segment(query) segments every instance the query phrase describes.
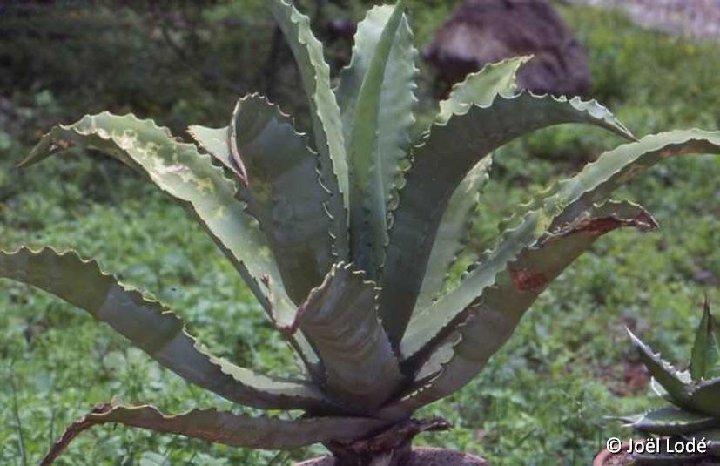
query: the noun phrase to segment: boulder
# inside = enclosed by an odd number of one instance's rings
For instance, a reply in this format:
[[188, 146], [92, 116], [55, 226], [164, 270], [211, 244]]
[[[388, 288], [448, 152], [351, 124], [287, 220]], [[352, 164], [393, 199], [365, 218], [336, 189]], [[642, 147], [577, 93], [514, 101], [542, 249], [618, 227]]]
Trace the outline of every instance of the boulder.
[[448, 91], [451, 85], [462, 80], [469, 73], [478, 70], [486, 64], [496, 62], [505, 58], [533, 54], [534, 58], [520, 70], [518, 78], [520, 87], [534, 92], [561, 95], [587, 95], [590, 90], [590, 72], [586, 54], [572, 32], [549, 3], [545, 0], [465, 0], [437, 32], [432, 43], [423, 50], [423, 58], [438, 70], [444, 94]]

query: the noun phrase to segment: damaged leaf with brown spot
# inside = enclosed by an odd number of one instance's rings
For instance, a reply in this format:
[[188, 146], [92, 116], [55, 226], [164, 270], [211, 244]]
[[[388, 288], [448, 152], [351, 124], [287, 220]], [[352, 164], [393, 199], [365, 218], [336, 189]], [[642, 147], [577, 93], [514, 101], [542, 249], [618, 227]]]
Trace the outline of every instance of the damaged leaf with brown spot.
[[[459, 390], [477, 375], [506, 342], [539, 295], [580, 255], [588, 252], [602, 236], [625, 226], [645, 232], [658, 227], [652, 216], [636, 203], [607, 201], [612, 192], [663, 159], [698, 152], [720, 153], [720, 133], [692, 129], [651, 135], [639, 140], [599, 102], [518, 92], [514, 77], [527, 58], [516, 58], [486, 67], [455, 86], [424, 133], [414, 142], [409, 138], [415, 121], [416, 51], [403, 3], [374, 7], [358, 26], [350, 64], [340, 73], [337, 88], [331, 88], [330, 69], [308, 19], [287, 0], [268, 0], [267, 5], [297, 62], [301, 87], [308, 102], [310, 134], [297, 132], [293, 119], [258, 93], [240, 98], [225, 127], [189, 126], [195, 144], [186, 144], [152, 121], [105, 112], [52, 128], [29, 155], [26, 166], [75, 146], [96, 149], [126, 164], [182, 206], [223, 252], [296, 356], [302, 376], [288, 378], [265, 375], [212, 354], [185, 331], [185, 324], [162, 304], [124, 286], [76, 253], [22, 248], [0, 254], [0, 276], [39, 287], [87, 311], [189, 383], [241, 405], [260, 410], [290, 410], [277, 417], [220, 412], [209, 407], [171, 416], [148, 405], [128, 406], [108, 402], [71, 425], [44, 461], [49, 464], [83, 431], [97, 424], [113, 423], [247, 448], [291, 448], [323, 442], [339, 465], [402, 465], [412, 458], [412, 439], [426, 431], [450, 428], [443, 419], [414, 419], [416, 410]], [[537, 195], [508, 226], [457, 282], [446, 279], [465, 245], [472, 243], [473, 222], [483, 220], [481, 189], [491, 175], [495, 149], [537, 130], [569, 122], [606, 130], [632, 142], [605, 153], [574, 176]], [[644, 360], [675, 401], [709, 415], [718, 416], [720, 392], [715, 324], [707, 313], [693, 356], [692, 384], [641, 346]]]

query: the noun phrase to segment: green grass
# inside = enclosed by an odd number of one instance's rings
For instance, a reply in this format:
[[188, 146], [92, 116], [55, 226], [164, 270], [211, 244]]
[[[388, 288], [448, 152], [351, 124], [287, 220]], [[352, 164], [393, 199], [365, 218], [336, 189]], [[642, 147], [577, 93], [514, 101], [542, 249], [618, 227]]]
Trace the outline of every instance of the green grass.
[[[720, 309], [720, 159], [703, 156], [672, 160], [655, 169], [618, 195], [644, 203], [659, 218], [660, 232], [643, 235], [629, 231], [616, 232], [598, 242], [592, 253], [582, 257], [543, 294], [511, 339], [476, 380], [455, 396], [426, 408], [422, 414], [442, 414], [455, 423], [453, 432], [423, 436], [418, 442], [480, 453], [498, 465], [535, 464], [588, 464], [607, 436], [628, 436], [618, 424], [604, 422], [604, 416], [633, 413], [659, 402], [645, 390], [619, 398], [609, 388], [621, 384], [625, 361], [634, 362], [623, 327], [629, 325], [673, 361], [686, 360], [703, 293]], [[29, 149], [0, 130], [0, 249], [26, 244], [72, 248], [99, 259], [106, 269], [163, 300], [191, 323], [191, 330], [216, 353], [261, 370], [282, 373], [293, 367], [291, 356], [229, 264], [183, 211], [116, 165], [76, 156], [50, 161], [23, 173], [11, 168]], [[225, 401], [191, 387], [79, 311], [46, 294], [2, 280], [0, 296], [0, 465], [35, 464], [66, 425], [100, 401], [151, 402], [167, 410], [183, 410], [198, 405], [231, 408]], [[639, 136], [665, 129], [694, 126], [715, 130], [720, 124], [720, 64], [717, 45], [687, 43], [635, 28], [611, 13], [580, 9], [563, 11], [589, 49], [597, 95]], [[497, 233], [497, 224], [552, 179], [569, 175], [582, 163], [621, 141], [598, 131], [569, 127], [539, 133], [500, 151], [495, 180], [488, 187], [476, 222], [474, 248], [484, 244]], [[81, 436], [57, 463], [63, 465], [285, 464], [321, 451], [317, 448], [287, 453], [235, 450], [185, 439], [101, 426]], [[49, 112], [47, 99], [39, 99], [30, 111]]]

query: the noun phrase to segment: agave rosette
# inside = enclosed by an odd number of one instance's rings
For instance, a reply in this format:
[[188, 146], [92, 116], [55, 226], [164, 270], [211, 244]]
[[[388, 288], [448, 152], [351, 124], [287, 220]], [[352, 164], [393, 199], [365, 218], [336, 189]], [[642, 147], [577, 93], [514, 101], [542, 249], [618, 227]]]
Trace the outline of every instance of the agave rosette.
[[[420, 431], [444, 426], [443, 422], [412, 420], [416, 409], [456, 392], [474, 378], [508, 339], [524, 314], [547, 285], [601, 236], [622, 226], [651, 231], [657, 223], [645, 209], [631, 202], [607, 200], [612, 191], [663, 159], [695, 152], [720, 152], [720, 133], [689, 129], [636, 138], [603, 106], [595, 102], [517, 92], [514, 75], [527, 58], [514, 58], [487, 67], [454, 87], [431, 126], [417, 142], [410, 139], [414, 123], [416, 56], [412, 34], [401, 4], [373, 7], [358, 26], [350, 64], [341, 72], [334, 88], [320, 43], [311, 32], [308, 19], [285, 0], [271, 0], [269, 6], [295, 57], [310, 111], [312, 134], [298, 134], [291, 118], [256, 93], [239, 99], [227, 127], [190, 126], [189, 131], [197, 143], [183, 143], [153, 121], [103, 112], [50, 130], [24, 162], [27, 166], [75, 145], [97, 149], [133, 168], [188, 210], [233, 264], [276, 327], [296, 351], [306, 376], [296, 379], [272, 377], [212, 355], [187, 333], [181, 319], [160, 303], [126, 287], [74, 252], [24, 248], [0, 254], [0, 276], [34, 285], [69, 301], [112, 327], [167, 368], [194, 384], [241, 405], [262, 409], [302, 410], [299, 418], [253, 417], [206, 409], [173, 416], [149, 406], [102, 405], [70, 428], [47, 458], [52, 459], [79, 432], [93, 425], [111, 422], [252, 448], [289, 448], [321, 442], [340, 455], [360, 439], [382, 438], [386, 449], [406, 444]], [[489, 175], [494, 150], [535, 130], [566, 123], [577, 123], [609, 130], [630, 142], [605, 153], [574, 176], [537, 198], [497, 240], [496, 244], [470, 268], [458, 285], [449, 286], [448, 275], [458, 252], [466, 244], [482, 187]], [[716, 388], [712, 383], [695, 389], [697, 400]], [[387, 442], [389, 432], [397, 436], [397, 442]]]

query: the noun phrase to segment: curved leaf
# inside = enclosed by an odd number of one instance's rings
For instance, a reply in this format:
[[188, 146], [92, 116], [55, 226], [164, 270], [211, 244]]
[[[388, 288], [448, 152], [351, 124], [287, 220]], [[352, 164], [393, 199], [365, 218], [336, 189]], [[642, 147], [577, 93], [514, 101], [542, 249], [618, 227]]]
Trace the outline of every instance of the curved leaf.
[[[560, 184], [558, 190], [543, 201], [541, 207], [527, 214], [519, 226], [507, 233], [500, 245], [479, 268], [469, 274], [457, 289], [445, 296], [428, 309], [443, 309], [439, 305], [442, 301], [460, 323], [469, 306], [481, 305], [493, 296], [494, 285], [517, 282], [524, 288], [532, 289], [535, 282], [542, 284], [544, 280], [536, 281], [533, 274], [517, 274], [514, 280], [495, 280], [496, 275], [513, 270], [511, 261], [515, 254], [512, 250], [521, 250], [528, 244], [533, 244], [532, 237], [542, 237], [544, 231], [554, 235], [575, 218], [582, 214], [582, 208], [593, 200], [604, 198], [609, 192], [659, 161], [669, 157], [697, 152], [720, 151], [720, 133], [695, 130], [685, 130], [649, 136], [635, 143], [624, 145], [602, 155], [575, 177]], [[469, 342], [465, 349], [469, 356], [466, 360], [455, 356], [440, 375], [418, 392], [407, 397], [408, 406], [421, 406], [462, 387], [486, 363], [481, 358], [473, 361], [474, 347]], [[436, 326], [422, 322], [419, 341], [407, 336], [403, 341], [404, 355], [418, 358], [417, 354], [428, 348], [422, 341], [432, 342], [436, 338], [448, 333], [453, 327], [451, 320], [440, 318], [441, 323]], [[516, 306], [520, 313], [514, 317], [508, 313], [489, 312], [487, 318], [491, 323], [495, 318], [497, 329], [487, 334], [499, 341], [482, 341], [481, 345], [499, 346], [508, 338], [525, 307], [531, 304], [532, 300], [515, 304], [508, 300], [507, 306]], [[683, 382], [675, 376], [676, 381], [665, 387], [676, 400], [687, 403], [686, 389], [679, 387]], [[479, 311], [470, 309], [471, 318], [461, 329], [463, 335], [472, 334], [473, 317]], [[466, 297], [459, 299], [465, 292], [459, 290], [468, 285]], [[441, 313], [427, 314], [436, 320]], [[489, 323], [484, 323], [477, 331], [488, 327]], [[494, 271], [488, 272], [488, 267], [492, 267]], [[491, 293], [483, 292], [487, 288]], [[423, 327], [427, 332], [423, 336]], [[408, 364], [416, 362], [411, 359]]]
[[[424, 309], [438, 295], [447, 279], [447, 273], [460, 249], [463, 237], [470, 227], [473, 211], [476, 206], [478, 194], [482, 186], [487, 181], [492, 159], [488, 157], [482, 160], [472, 169], [454, 192], [444, 213], [428, 260], [428, 264], [416, 305], [416, 309]], [[500, 62], [485, 65], [480, 71], [468, 74], [463, 81], [454, 85], [448, 97], [440, 103], [440, 111], [435, 120], [439, 123], [446, 123], [454, 115], [466, 112], [470, 105], [490, 105], [498, 94], [506, 95], [517, 91], [516, 75], [519, 68], [529, 61], [531, 57], [511, 57]]]
[[86, 311], [97, 320], [108, 324], [157, 361], [189, 382], [209, 390], [233, 402], [260, 408], [310, 409], [328, 406], [319, 390], [306, 382], [273, 378], [258, 374], [210, 354], [187, 333], [181, 319], [158, 302], [147, 299], [139, 292], [125, 287], [112, 276], [101, 271], [96, 261], [83, 260], [74, 252], [59, 253], [47, 248], [38, 251], [22, 248], [13, 253], [0, 252], [0, 277], [13, 279], [45, 290]]
[[[554, 275], [559, 273], [591, 245], [600, 235], [619, 227], [629, 225], [644, 229], [654, 228], [656, 223], [644, 209], [629, 203], [607, 203], [590, 211], [538, 243], [538, 241], [547, 231], [535, 229], [532, 222], [511, 231], [497, 249], [484, 259], [478, 267], [468, 274], [459, 285], [427, 308], [414, 314], [401, 343], [401, 351], [404, 358], [414, 358], [417, 353], [433, 348], [431, 343], [451, 331], [455, 323], [464, 319], [469, 307], [486, 298], [486, 293], [494, 294], [493, 287], [500, 287], [508, 293], [506, 306], [511, 306], [512, 297], [519, 291], [531, 291], [537, 288], [538, 292], [525, 296], [533, 301]], [[510, 334], [495, 332], [496, 337], [506, 339]], [[517, 312], [525, 312], [524, 308], [518, 304]], [[513, 324], [508, 330], [515, 329]]]
[[[270, 0], [269, 5], [275, 19], [287, 40], [297, 63], [308, 100], [316, 149], [320, 156], [320, 168], [323, 184], [331, 192], [330, 213], [342, 225], [347, 225], [348, 198], [349, 192], [348, 166], [339, 108], [330, 84], [330, 70], [324, 58], [322, 45], [313, 34], [310, 28], [310, 20], [286, 0]], [[347, 227], [338, 232], [339, 236], [335, 239], [336, 255], [341, 260], [348, 259]]]
[[696, 152], [713, 151], [720, 152], [720, 132], [713, 133], [696, 130], [687, 130], [648, 136], [637, 142], [621, 146], [600, 156], [595, 162], [588, 165], [576, 176], [560, 183], [557, 191], [548, 196], [526, 215], [516, 227], [507, 231], [496, 249], [483, 260], [480, 265], [468, 274], [460, 285], [428, 308], [428, 320], [413, 316], [413, 320], [419, 324], [403, 338], [403, 356], [409, 357], [463, 318], [461, 313], [496, 282], [496, 275], [506, 269], [510, 261], [524, 248], [530, 246], [547, 232], [553, 232], [572, 221], [587, 210], [592, 208], [595, 202], [602, 202], [608, 194], [641, 172], [667, 157]]
[[236, 174], [243, 185], [247, 185], [247, 176], [245, 168], [240, 160], [233, 160], [230, 145], [230, 127], [226, 126], [221, 128], [210, 128], [199, 125], [192, 125], [188, 127], [188, 132], [203, 149], [211, 155], [226, 168]]
[[233, 121], [231, 133], [231, 150], [246, 168], [248, 175], [247, 187], [241, 193], [248, 206], [248, 210], [259, 222], [260, 229], [265, 233], [289, 296], [297, 305], [304, 300], [312, 288], [320, 284], [333, 263], [332, 240], [345, 225], [340, 225], [326, 212], [330, 195], [320, 182], [318, 170], [318, 156], [307, 147], [304, 136], [296, 132], [289, 117], [261, 96], [254, 94], [240, 99], [233, 113]]
[[594, 204], [602, 201], [612, 192], [649, 168], [666, 159], [678, 156], [701, 153], [720, 153], [720, 131], [711, 132], [694, 129], [665, 132], [647, 136], [636, 142], [619, 146], [613, 150], [603, 153], [596, 161], [585, 166], [578, 175], [560, 183], [554, 211], [564, 210], [553, 223], [562, 224]]
[[716, 378], [694, 384], [689, 387], [690, 392], [687, 404], [690, 408], [702, 413], [709, 414], [715, 416], [720, 416], [720, 376]]
[[184, 414], [168, 415], [149, 405], [135, 406], [117, 406], [110, 403], [98, 406], [87, 415], [69, 426], [42, 462], [43, 466], [51, 464], [76, 436], [95, 425], [110, 423], [116, 423], [132, 427], [195, 438], [215, 443], [220, 443], [235, 447], [273, 449], [287, 449], [305, 446], [320, 442], [325, 443], [335, 441], [350, 441], [363, 436], [374, 430], [384, 426], [383, 421], [366, 418], [344, 417], [315, 417], [293, 420], [285, 420], [268, 417], [254, 417], [209, 409], [193, 410]]
[[692, 404], [690, 401], [690, 385], [684, 382], [679, 374], [679, 371], [669, 363], [663, 360], [656, 354], [641, 340], [637, 337], [628, 329], [628, 333], [636, 349], [641, 360], [655, 380], [666, 390], [667, 394], [677, 406], [692, 408]]
[[631, 420], [630, 427], [637, 430], [657, 435], [668, 436], [696, 433], [703, 430], [720, 427], [720, 419], [710, 416], [694, 413], [674, 407], [665, 407], [645, 413]]
[[[442, 333], [444, 344], [421, 346], [415, 343], [410, 327], [401, 347], [405, 355], [412, 356], [407, 364], [412, 367], [423, 361], [431, 348], [435, 351], [417, 372], [415, 386], [422, 387], [404, 398], [397, 406], [388, 408], [389, 412], [407, 413], [452, 393], [466, 384], [483, 368], [489, 359], [508, 339], [524, 314], [547, 285], [584, 252], [588, 250], [599, 237], [619, 227], [630, 226], [645, 230], [654, 228], [656, 224], [646, 211], [640, 207], [626, 202], [610, 202], [594, 209], [530, 246], [526, 247], [499, 272], [493, 286], [486, 289], [481, 298], [471, 304], [461, 313], [462, 323], [450, 331]], [[432, 306], [419, 314], [417, 319], [432, 319]]]
[[563, 123], [586, 123], [602, 127], [627, 137], [632, 137], [609, 111], [593, 101], [584, 102], [576, 98], [570, 100], [551, 97], [540, 97], [529, 94], [520, 94], [510, 98], [498, 96], [490, 106], [470, 106], [465, 109], [465, 113], [456, 115], [446, 123], [434, 125], [425, 144], [415, 148], [412, 168], [408, 171], [406, 187], [400, 193], [400, 204], [394, 214], [394, 221], [381, 285], [384, 291], [381, 297], [380, 314], [384, 326], [393, 343], [399, 341], [412, 314], [441, 217], [453, 192], [472, 167], [494, 150], [515, 138], [534, 130]]
[[314, 290], [299, 310], [297, 326], [304, 332], [318, 353], [326, 371], [327, 392], [351, 406], [357, 406], [370, 410], [382, 404], [399, 386], [401, 379], [398, 361], [376, 315], [376, 304], [377, 291], [373, 282], [366, 280], [364, 274], [353, 270], [352, 266], [338, 263], [330, 272], [321, 286]]
[[382, 264], [387, 238], [387, 207], [394, 190], [395, 179], [400, 170], [400, 163], [405, 158], [410, 139], [409, 132], [414, 120], [412, 109], [415, 99], [414, 94], [415, 52], [407, 19], [403, 13], [402, 1], [393, 7], [386, 5], [373, 8], [358, 26], [351, 64], [341, 72], [339, 86], [336, 92], [341, 111], [350, 172], [350, 220], [353, 261], [361, 269], [368, 271], [369, 277], [375, 279]]
[[193, 214], [235, 266], [263, 306], [280, 327], [292, 324], [296, 310], [282, 285], [281, 277], [266, 241], [253, 218], [246, 213], [244, 204], [235, 198], [235, 187], [232, 181], [228, 180], [221, 169], [211, 164], [209, 156], [199, 153], [196, 146], [177, 142], [166, 128], [160, 127], [150, 120], [141, 120], [133, 115], [119, 116], [104, 112], [93, 116], [87, 115], [74, 124], [55, 126], [33, 150], [23, 165], [35, 163], [72, 145], [79, 144], [99, 150], [119, 160], [145, 175], [157, 186], [185, 207]]
[[448, 272], [456, 257], [460, 252], [467, 234], [470, 230], [475, 214], [474, 210], [477, 205], [480, 190], [487, 181], [492, 159], [486, 158], [473, 167], [455, 191], [449, 201], [448, 206], [442, 217], [432, 248], [416, 305], [416, 309], [422, 309], [428, 306], [437, 298], [446, 282]]
[[480, 71], [468, 74], [462, 82], [454, 84], [446, 100], [440, 101], [440, 110], [435, 121], [441, 124], [446, 123], [453, 115], [465, 113], [470, 105], [486, 106], [491, 104], [497, 95], [507, 95], [513, 93], [517, 90], [516, 75], [520, 67], [529, 61], [531, 56], [508, 58], [499, 62], [485, 65]]

